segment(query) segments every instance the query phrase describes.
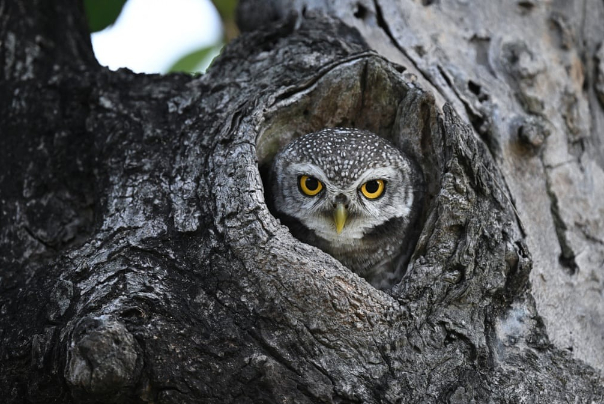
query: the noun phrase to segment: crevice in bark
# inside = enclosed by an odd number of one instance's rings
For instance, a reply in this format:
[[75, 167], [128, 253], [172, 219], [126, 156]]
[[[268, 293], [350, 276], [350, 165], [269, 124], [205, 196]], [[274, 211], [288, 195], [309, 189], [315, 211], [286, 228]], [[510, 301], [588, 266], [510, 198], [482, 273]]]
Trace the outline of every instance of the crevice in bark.
[[[464, 108], [471, 125], [475, 132], [486, 145], [491, 155], [496, 158], [501, 158], [501, 147], [497, 136], [492, 133], [493, 129], [493, 125], [489, 120], [489, 109], [488, 105], [489, 99], [489, 95], [483, 90], [481, 85], [469, 79], [466, 86], [471, 95], [463, 94], [463, 92], [445, 70], [441, 65], [437, 65], [437, 69]], [[480, 110], [473, 106], [469, 103], [473, 101], [470, 96], [480, 103]]]
[[567, 227], [560, 213], [560, 209], [558, 205], [558, 198], [554, 191], [551, 188], [549, 176], [546, 168], [546, 182], [547, 190], [551, 203], [550, 207], [557, 238], [560, 246], [561, 252], [559, 259], [560, 264], [566, 269], [570, 275], [575, 275], [579, 267], [578, 266], [575, 260], [576, 255], [569, 243], [566, 235]]

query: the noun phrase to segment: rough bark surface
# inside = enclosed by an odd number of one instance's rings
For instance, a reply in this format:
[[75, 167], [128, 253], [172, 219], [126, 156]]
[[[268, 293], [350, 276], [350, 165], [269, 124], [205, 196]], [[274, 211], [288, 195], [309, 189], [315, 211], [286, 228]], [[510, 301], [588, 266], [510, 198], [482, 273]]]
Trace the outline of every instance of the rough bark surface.
[[[604, 370], [604, 161], [604, 2], [595, 0], [549, 1], [472, 2], [467, 0], [439, 1], [430, 0], [412, 1], [363, 0], [328, 2], [309, 0], [272, 0], [270, 10], [261, 14], [263, 18], [245, 26], [259, 26], [274, 18], [294, 12], [327, 14], [357, 28], [371, 48], [417, 75], [420, 82], [435, 95], [438, 104], [449, 102], [487, 145], [504, 177], [517, 211], [526, 231], [525, 238], [535, 262], [531, 275], [532, 293], [554, 343], [595, 367]], [[249, 6], [258, 2], [244, 1]]]
[[[475, 59], [468, 58], [472, 35], [453, 46], [439, 45], [437, 33], [448, 41], [477, 19], [468, 14], [498, 8], [510, 21], [531, 16], [551, 14], [557, 5], [530, 2], [472, 7], [431, 2], [330, 3], [244, 2], [240, 19], [249, 31], [226, 48], [206, 75], [138, 75], [125, 70], [110, 72], [95, 63], [79, 6], [69, 0], [20, 2], [0, 0], [0, 93], [0, 183], [2, 210], [0, 222], [0, 388], [7, 402], [306, 403], [448, 403], [604, 402], [604, 386], [598, 372], [577, 358], [599, 365], [589, 354], [601, 341], [601, 305], [591, 307], [570, 354], [564, 345], [565, 331], [579, 321], [575, 309], [587, 306], [602, 289], [596, 263], [601, 215], [592, 216], [589, 229], [572, 215], [598, 209], [597, 181], [602, 165], [600, 139], [602, 51], [580, 52], [600, 27], [586, 29], [583, 41], [547, 43], [543, 36], [526, 36], [525, 47], [481, 35]], [[354, 126], [374, 131], [415, 157], [428, 184], [421, 233], [404, 279], [388, 293], [378, 291], [329, 256], [294, 239], [266, 208], [262, 174], [277, 149], [298, 135], [328, 126]], [[550, 71], [561, 68], [544, 62], [561, 43], [593, 68], [577, 88], [576, 76], [560, 77], [576, 109], [561, 110], [562, 92], [548, 100]], [[476, 74], [490, 59], [492, 42], [507, 56], [505, 75], [496, 70]], [[560, 288], [529, 281], [536, 270], [544, 279], [560, 279]], [[554, 153], [572, 152], [573, 161], [553, 167]], [[556, 293], [576, 307], [548, 307]], [[543, 188], [547, 204], [532, 206], [525, 192], [531, 188], [538, 204]], [[559, 167], [567, 167], [570, 180], [562, 190]], [[530, 74], [530, 61], [542, 59], [542, 69]], [[581, 260], [579, 240], [592, 248]], [[582, 163], [581, 178], [571, 177], [576, 163]], [[557, 24], [571, 31], [574, 16]], [[539, 243], [539, 236], [555, 238], [554, 245]], [[577, 125], [577, 132], [563, 132], [561, 125]], [[572, 192], [591, 181], [592, 186], [579, 195]], [[547, 328], [536, 308], [544, 307]], [[564, 276], [574, 279], [572, 287], [563, 283]], [[528, 106], [541, 103], [543, 110], [535, 111]], [[555, 320], [560, 311], [573, 314]], [[548, 267], [547, 253], [556, 265]]]

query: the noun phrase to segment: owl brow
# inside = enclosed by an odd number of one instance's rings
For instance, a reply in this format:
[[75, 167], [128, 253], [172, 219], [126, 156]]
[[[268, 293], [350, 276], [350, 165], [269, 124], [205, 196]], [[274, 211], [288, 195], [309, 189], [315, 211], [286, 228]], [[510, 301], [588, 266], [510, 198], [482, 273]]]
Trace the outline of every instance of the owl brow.
[[380, 167], [376, 168], [370, 168], [366, 170], [360, 175], [358, 180], [354, 183], [356, 187], [359, 187], [367, 181], [380, 179], [387, 180], [391, 180], [395, 178], [398, 171], [393, 169], [389, 167]]
[[292, 167], [293, 171], [295, 171], [297, 176], [304, 175], [308, 175], [316, 178], [324, 182], [327, 180], [327, 177], [323, 171], [318, 167], [314, 165], [304, 163], [306, 164], [293, 164]]

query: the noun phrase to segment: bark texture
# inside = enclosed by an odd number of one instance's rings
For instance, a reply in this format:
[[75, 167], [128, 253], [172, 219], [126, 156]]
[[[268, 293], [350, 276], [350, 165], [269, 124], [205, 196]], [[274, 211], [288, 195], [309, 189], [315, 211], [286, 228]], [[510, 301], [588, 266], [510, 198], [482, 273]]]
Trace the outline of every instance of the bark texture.
[[[604, 44], [604, 2], [595, 0], [547, 1], [474, 2], [465, 0], [444, 1], [432, 0], [394, 2], [378, 0], [324, 2], [309, 0], [271, 0], [270, 11], [249, 26], [264, 25], [268, 19], [294, 12], [327, 14], [357, 28], [371, 48], [417, 75], [423, 86], [434, 94], [438, 104], [450, 103], [487, 145], [504, 177], [525, 230], [525, 237], [534, 261], [534, 268], [531, 274], [532, 292], [554, 343], [595, 367], [604, 370], [604, 173]], [[247, 0], [242, 3], [250, 5], [258, 2]]]
[[[575, 357], [598, 364], [589, 354], [601, 341], [601, 305], [591, 307], [571, 354], [560, 341], [579, 318], [576, 311], [601, 297], [601, 274], [588, 261], [599, 254], [599, 220], [596, 214], [581, 240], [573, 237], [586, 228], [571, 215], [601, 209], [596, 178], [602, 167], [600, 136], [601, 55], [578, 51], [601, 27], [593, 26], [580, 42], [548, 42], [541, 36], [526, 36], [522, 46], [485, 35], [475, 47], [469, 28], [478, 23], [470, 14], [497, 8], [504, 16], [486, 21], [536, 21], [553, 13], [557, 4], [529, 2], [469, 7], [463, 3], [342, 3], [247, 1], [241, 5], [240, 24], [249, 31], [228, 46], [205, 75], [138, 75], [125, 70], [110, 72], [95, 63], [79, 7], [67, 0], [16, 3], [0, 0], [0, 61], [2, 68], [0, 114], [0, 183], [2, 211], [0, 222], [0, 389], [9, 403], [95, 402], [224, 403], [604, 402], [604, 386], [598, 372]], [[278, 149], [298, 135], [329, 126], [352, 126], [371, 130], [407, 151], [421, 167], [427, 186], [421, 233], [404, 279], [388, 293], [378, 291], [329, 256], [294, 239], [267, 209], [263, 172]], [[580, 63], [590, 57], [592, 72], [577, 84], [575, 75], [549, 77], [564, 66], [546, 64], [552, 53], [575, 52]], [[573, 149], [566, 194], [557, 185], [561, 174], [548, 158]], [[565, 83], [576, 109], [561, 110], [562, 94], [539, 80], [555, 80]], [[557, 292], [576, 307], [548, 307]], [[544, 64], [529, 81], [523, 76], [537, 58]], [[559, 125], [577, 124], [576, 140]], [[578, 240], [593, 248], [580, 260]], [[582, 178], [571, 177], [576, 163], [582, 163]], [[550, 283], [528, 282], [535, 271]], [[587, 181], [593, 185], [580, 194], [571, 193]], [[548, 18], [531, 29], [551, 29]], [[567, 30], [578, 20], [558, 19]], [[555, 238], [555, 244], [539, 243], [540, 236]], [[545, 307], [547, 327], [537, 312]], [[493, 32], [511, 33], [493, 25]], [[554, 319], [561, 311], [572, 315]]]

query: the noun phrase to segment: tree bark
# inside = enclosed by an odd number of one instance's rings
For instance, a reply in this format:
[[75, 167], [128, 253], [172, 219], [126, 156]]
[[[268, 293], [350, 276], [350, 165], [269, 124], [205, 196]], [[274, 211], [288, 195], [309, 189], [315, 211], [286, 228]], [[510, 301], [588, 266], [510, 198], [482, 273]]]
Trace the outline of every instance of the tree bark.
[[[0, 93], [0, 199], [2, 214], [0, 221], [0, 390], [8, 403], [198, 403], [445, 403], [604, 402], [604, 385], [599, 371], [604, 363], [603, 243], [603, 99], [602, 2], [550, 3], [390, 2], [243, 1], [238, 21], [245, 33], [225, 48], [205, 75], [140, 75], [124, 69], [114, 72], [97, 66], [79, 4], [67, 0], [20, 2], [0, 0]], [[264, 173], [278, 149], [300, 135], [335, 125], [371, 130], [407, 152], [422, 170], [426, 187], [420, 235], [403, 279], [388, 292], [380, 292], [328, 255], [295, 239], [267, 209]]]

